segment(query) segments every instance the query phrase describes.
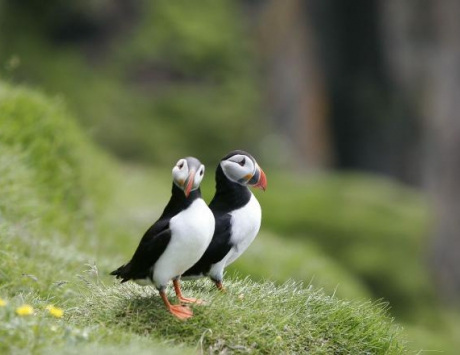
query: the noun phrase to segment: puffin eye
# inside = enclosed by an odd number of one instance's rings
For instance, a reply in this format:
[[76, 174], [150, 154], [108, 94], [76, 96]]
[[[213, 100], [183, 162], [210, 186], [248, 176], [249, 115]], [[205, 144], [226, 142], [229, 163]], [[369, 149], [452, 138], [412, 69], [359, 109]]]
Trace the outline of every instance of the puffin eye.
[[243, 157], [243, 159], [239, 162], [237, 163], [241, 166], [244, 166], [245, 164], [246, 159]]
[[200, 172], [200, 176], [203, 176], [204, 172], [203, 168]]
[[183, 160], [178, 166], [179, 169], [182, 169], [184, 165], [184, 164]]

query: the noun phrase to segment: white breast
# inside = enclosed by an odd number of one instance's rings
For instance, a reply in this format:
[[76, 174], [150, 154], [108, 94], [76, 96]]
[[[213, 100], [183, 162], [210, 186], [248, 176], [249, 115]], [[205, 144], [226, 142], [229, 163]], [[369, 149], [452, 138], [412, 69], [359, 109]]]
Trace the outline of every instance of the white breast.
[[214, 216], [206, 204], [202, 199], [197, 199], [185, 210], [173, 217], [170, 221], [171, 239], [166, 249], [154, 266], [153, 275], [154, 282], [157, 287], [163, 286], [173, 278], [180, 275], [191, 267], [201, 258], [211, 241], [214, 232], [215, 224]]
[[232, 231], [231, 242], [234, 246], [229, 253], [226, 263], [227, 266], [237, 259], [249, 246], [252, 243], [259, 231], [261, 223], [261, 207], [254, 195], [251, 195], [249, 202], [241, 208], [232, 212], [231, 215], [231, 219]]

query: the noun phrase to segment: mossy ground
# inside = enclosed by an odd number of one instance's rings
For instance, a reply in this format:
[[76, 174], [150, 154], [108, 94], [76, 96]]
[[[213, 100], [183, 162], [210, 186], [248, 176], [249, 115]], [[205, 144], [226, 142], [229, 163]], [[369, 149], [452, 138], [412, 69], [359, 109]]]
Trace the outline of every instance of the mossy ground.
[[[154, 220], [169, 194], [169, 175], [147, 173], [137, 175], [137, 191], [144, 195], [146, 186], [158, 186], [149, 192], [155, 194], [154, 211], [146, 214], [137, 206], [136, 197], [126, 198], [126, 191], [132, 181], [118, 165], [91, 145], [74, 124], [60, 102], [50, 100], [34, 92], [2, 85], [0, 91], [2, 153], [0, 160], [0, 191], [1, 195], [0, 236], [1, 253], [0, 264], [0, 296], [4, 302], [0, 309], [0, 351], [4, 353], [123, 353], [135, 351], [141, 353], [177, 354], [203, 352], [210, 353], [327, 353], [354, 354], [358, 353], [397, 354], [405, 351], [399, 327], [394, 325], [383, 305], [364, 301], [343, 301], [314, 287], [293, 282], [254, 281], [230, 276], [225, 280], [228, 292], [224, 294], [216, 291], [209, 281], [184, 282], [184, 292], [207, 300], [207, 305], [194, 307], [195, 317], [186, 322], [177, 321], [167, 312], [153, 289], [115, 283], [108, 275], [109, 271], [131, 252], [125, 245], [135, 245], [147, 219]], [[32, 315], [18, 315], [16, 309], [25, 303], [35, 308]], [[64, 310], [63, 318], [55, 318], [46, 308], [52, 304]], [[149, 183], [139, 186], [138, 182], [143, 180]]]

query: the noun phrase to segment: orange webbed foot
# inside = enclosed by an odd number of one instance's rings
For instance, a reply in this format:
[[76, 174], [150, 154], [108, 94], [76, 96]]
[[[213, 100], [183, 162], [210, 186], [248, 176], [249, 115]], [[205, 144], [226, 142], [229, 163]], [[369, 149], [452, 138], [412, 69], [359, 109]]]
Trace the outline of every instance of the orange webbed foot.
[[193, 311], [189, 308], [187, 306], [181, 305], [170, 305], [168, 308], [171, 313], [177, 318], [181, 320], [185, 320], [191, 318], [193, 315]]
[[180, 304], [176, 305], [172, 305], [167, 298], [166, 294], [164, 290], [165, 289], [160, 289], [160, 295], [165, 305], [170, 312], [177, 318], [181, 320], [185, 320], [192, 317], [193, 315], [193, 311], [189, 308], [186, 306]]
[[202, 305], [206, 302], [200, 299], [184, 297], [183, 296], [181, 291], [179, 279], [178, 278], [173, 280], [174, 287], [176, 295], [180, 302], [185, 303], [193, 303], [198, 305]]
[[179, 301], [183, 303], [193, 304], [200, 305], [204, 305], [207, 303], [203, 300], [195, 298], [183, 297], [179, 297]]

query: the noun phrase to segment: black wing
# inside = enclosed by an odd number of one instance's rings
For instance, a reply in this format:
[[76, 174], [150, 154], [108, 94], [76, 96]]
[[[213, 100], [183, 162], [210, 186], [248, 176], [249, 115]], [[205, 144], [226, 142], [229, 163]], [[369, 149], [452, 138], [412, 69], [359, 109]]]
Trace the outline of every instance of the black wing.
[[171, 231], [169, 228], [169, 220], [165, 221], [159, 221], [149, 228], [143, 237], [130, 262], [122, 266], [110, 274], [114, 275], [118, 278], [122, 278], [122, 283], [132, 279], [139, 279], [152, 278], [151, 269], [165, 250], [171, 238]]
[[215, 215], [216, 225], [214, 234], [212, 240], [205, 253], [197, 263], [183, 274], [183, 276], [195, 276], [206, 275], [209, 271], [212, 265], [217, 263], [225, 257], [233, 246], [230, 241], [231, 237], [231, 215], [227, 213], [219, 216]]

